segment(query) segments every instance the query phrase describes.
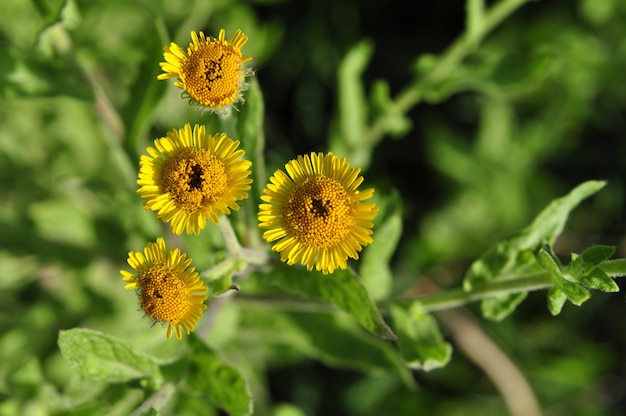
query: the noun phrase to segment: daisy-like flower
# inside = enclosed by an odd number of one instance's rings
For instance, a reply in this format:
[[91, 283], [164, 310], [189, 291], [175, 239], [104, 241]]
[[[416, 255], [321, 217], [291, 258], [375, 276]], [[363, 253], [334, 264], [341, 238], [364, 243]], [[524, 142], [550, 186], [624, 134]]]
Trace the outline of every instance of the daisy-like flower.
[[300, 262], [310, 270], [315, 269], [324, 273], [332, 273], [336, 268], [347, 269], [347, 258], [359, 259], [358, 251], [373, 241], [372, 221], [379, 210], [373, 202], [363, 202], [373, 196], [374, 189], [356, 190], [364, 179], [359, 175], [360, 169], [351, 167], [345, 158], [340, 159], [333, 154], [311, 153], [290, 161], [285, 166], [286, 174], [281, 170], [276, 171], [265, 188], [261, 198], [265, 203], [260, 203], [258, 216], [259, 226], [268, 229], [262, 236], [268, 243], [278, 240], [271, 249], [281, 254], [281, 260], [291, 265]]
[[243, 64], [253, 58], [242, 55], [241, 49], [249, 39], [241, 30], [237, 30], [230, 40], [225, 40], [225, 31], [221, 29], [218, 38], [207, 38], [203, 32], [191, 32], [192, 41], [186, 51], [173, 42], [164, 47], [164, 57], [167, 62], [161, 62], [160, 67], [165, 72], [157, 76], [159, 80], [178, 78], [174, 85], [183, 89], [187, 96], [202, 108], [223, 114], [234, 104], [243, 101], [242, 91], [246, 90], [248, 86], [244, 78], [253, 74], [253, 70]]
[[251, 162], [242, 158], [245, 152], [237, 149], [240, 141], [233, 141], [223, 133], [215, 135], [206, 134], [205, 127], [197, 125], [192, 129], [188, 122], [183, 129], [172, 129], [166, 136], [155, 140], [155, 148], [147, 147], [148, 155], [141, 155], [137, 184], [140, 186], [137, 192], [145, 199], [144, 208], [157, 212], [157, 217], [170, 224], [172, 232], [180, 235], [185, 229], [188, 234], [198, 234], [205, 226], [207, 218], [217, 224], [218, 216], [229, 214], [231, 209], [238, 210], [239, 206], [236, 201], [247, 198], [252, 180], [249, 179]]
[[124, 281], [128, 282], [124, 289], [136, 289], [139, 297], [141, 309], [154, 323], [158, 322], [167, 325], [166, 339], [170, 339], [174, 330], [177, 339], [182, 339], [182, 329], [189, 335], [194, 329], [206, 306], [204, 302], [207, 298], [208, 288], [204, 285], [194, 267], [190, 267], [192, 260], [186, 258], [186, 254], [181, 253], [179, 249], [171, 249], [167, 253], [164, 238], [158, 238], [155, 243], [148, 243], [143, 252], [129, 252], [127, 262], [134, 269], [136, 273], [120, 270]]

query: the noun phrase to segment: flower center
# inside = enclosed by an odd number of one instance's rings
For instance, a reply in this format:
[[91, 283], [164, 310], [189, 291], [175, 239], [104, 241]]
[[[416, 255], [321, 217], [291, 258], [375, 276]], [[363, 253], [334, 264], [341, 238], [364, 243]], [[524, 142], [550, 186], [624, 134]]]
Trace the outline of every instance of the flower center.
[[171, 197], [182, 210], [188, 213], [196, 212], [218, 200], [228, 189], [228, 177], [225, 164], [222, 160], [211, 154], [207, 150], [198, 148], [185, 148], [165, 162], [162, 172], [162, 186], [164, 191], [170, 193]]
[[216, 40], [212, 40], [207, 43], [199, 45], [197, 50], [191, 52], [187, 60], [183, 65], [180, 73], [180, 77], [185, 89], [191, 98], [202, 105], [213, 107], [218, 107], [233, 103], [237, 98], [244, 74], [242, 70], [243, 57], [231, 46], [225, 45]]
[[288, 200], [285, 213], [286, 223], [293, 234], [304, 244], [320, 248], [335, 246], [341, 242], [349, 231], [354, 219], [352, 204], [344, 187], [337, 180], [322, 176], [318, 176], [307, 180], [294, 189]]
[[174, 269], [163, 264], [155, 263], [138, 275], [138, 281], [140, 289], [140, 296], [141, 308], [145, 311], [146, 315], [156, 321], [175, 324], [180, 322], [184, 318], [192, 304], [190, 300], [191, 293], [182, 278], [181, 274]]

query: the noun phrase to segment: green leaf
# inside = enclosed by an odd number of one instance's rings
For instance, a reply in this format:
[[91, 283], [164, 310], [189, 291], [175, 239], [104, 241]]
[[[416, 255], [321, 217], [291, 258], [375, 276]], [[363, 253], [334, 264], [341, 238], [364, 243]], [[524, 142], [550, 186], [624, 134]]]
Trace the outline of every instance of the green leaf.
[[376, 305], [358, 276], [349, 270], [338, 270], [330, 275], [325, 275], [315, 272], [310, 272], [298, 266], [288, 266], [281, 263], [274, 268], [264, 279], [269, 283], [276, 285], [290, 293], [297, 294], [310, 299], [326, 302], [336, 306], [349, 314], [366, 329], [378, 336], [385, 339], [395, 340], [396, 336], [384, 321]]
[[138, 160], [137, 145], [147, 133], [150, 126], [149, 121], [161, 99], [168, 87], [168, 83], [158, 80], [157, 76], [162, 72], [157, 62], [163, 61], [163, 45], [168, 44], [167, 30], [162, 19], [156, 19], [142, 38], [143, 42], [143, 48], [146, 52], [141, 62], [135, 79], [129, 90], [129, 98], [120, 112], [123, 118], [124, 124], [128, 132], [126, 145], [128, 153]]
[[440, 332], [436, 321], [418, 302], [414, 302], [408, 307], [403, 307], [396, 305], [391, 306], [391, 312], [398, 335], [398, 346], [405, 361], [410, 367], [427, 371], [444, 366], [449, 362], [453, 350], [449, 343], [445, 342]]
[[585, 302], [590, 296], [589, 292], [581, 286], [575, 283], [569, 281], [563, 273], [553, 253], [548, 251], [548, 246], [539, 250], [538, 255], [538, 262], [548, 273], [552, 281], [558, 289], [564, 293], [571, 302], [578, 306]]
[[2, 58], [0, 62], [0, 98], [9, 99], [13, 98], [65, 96], [69, 96], [83, 100], [92, 99], [93, 95], [82, 75], [76, 68], [60, 58], [45, 59], [38, 55], [28, 55], [10, 47], [0, 45], [0, 54]]
[[[520, 265], [518, 260], [525, 261], [522, 252], [535, 252], [546, 240], [551, 246], [561, 232], [570, 213], [581, 201], [597, 192], [605, 186], [605, 182], [597, 181], [588, 181], [578, 186], [565, 196], [553, 201], [540, 213], [529, 226], [516, 235], [496, 244], [471, 265], [464, 279], [464, 289], [469, 290], [502, 275], [509, 271], [517, 269]], [[527, 266], [525, 263], [520, 266]]]
[[587, 275], [581, 276], [578, 280], [581, 284], [589, 288], [594, 289], [600, 290], [604, 292], [619, 292], [619, 287], [612, 278], [607, 275], [604, 271], [598, 268], [593, 268]]
[[332, 313], [292, 313], [288, 314], [292, 322], [300, 327], [299, 333], [306, 334], [305, 353], [332, 367], [353, 369], [369, 373], [383, 370], [392, 372], [401, 378], [408, 388], [415, 387], [413, 378], [394, 345], [375, 337], [364, 331], [351, 319], [347, 315], [336, 312]]
[[390, 137], [395, 138], [399, 138], [407, 134], [412, 126], [412, 122], [398, 107], [394, 102], [390, 94], [389, 85], [385, 80], [377, 80], [372, 86], [371, 98], [372, 102], [373, 117], [384, 118], [386, 130]]
[[159, 366], [154, 358], [138, 351], [123, 341], [96, 331], [79, 328], [59, 331], [58, 344], [62, 355], [66, 362], [84, 378], [93, 381], [113, 383], [123, 382], [135, 379], [150, 377], [158, 381], [161, 377]]
[[595, 266], [608, 259], [614, 255], [616, 249], [614, 246], [598, 245], [594, 245], [586, 249], [581, 253], [580, 253], [579, 257], [584, 263]]
[[494, 296], [486, 299], [481, 302], [481, 310], [484, 317], [496, 321], [501, 321], [512, 312], [513, 312], [518, 305], [526, 298], [528, 292]]
[[248, 385], [239, 371], [220, 360], [215, 353], [204, 344], [196, 336], [189, 337], [189, 344], [193, 351], [187, 381], [187, 385], [198, 393], [204, 395], [217, 406], [226, 411], [229, 415], [238, 416], [248, 415], [252, 413], [252, 398]]
[[548, 291], [547, 300], [547, 305], [550, 312], [553, 316], [559, 315], [568, 297], [562, 291], [555, 287], [553, 287]]
[[262, 241], [256, 215], [258, 211], [258, 202], [268, 178], [266, 171], [264, 152], [265, 145], [264, 126], [265, 109], [263, 95], [256, 77], [252, 77], [249, 82], [249, 87], [245, 94], [246, 102], [242, 105], [237, 118], [237, 139], [241, 141], [241, 146], [246, 152], [246, 158], [252, 161], [252, 173], [251, 178], [253, 182], [249, 198], [240, 202], [242, 206], [241, 212], [247, 215], [239, 218], [246, 222], [245, 226], [246, 240], [253, 242]]
[[[539, 213], [532, 223], [519, 233], [495, 244], [470, 266], [464, 278], [463, 286], [465, 291], [470, 291], [492, 280], [502, 280], [512, 276], [540, 271], [532, 254], [546, 242], [552, 245], [562, 231], [570, 212], [583, 200], [597, 192], [605, 186], [605, 181], [589, 181], [583, 183], [564, 196], [553, 201]], [[561, 285], [560, 289], [566, 293], [573, 303], [582, 302], [588, 297], [588, 292], [583, 288], [562, 278], [557, 280]], [[497, 300], [489, 300], [490, 305], [486, 305], [482, 310], [496, 312], [492, 314], [502, 319], [506, 311], [512, 312], [517, 303], [515, 298], [502, 297], [503, 305], [496, 305]]]
[[368, 115], [367, 111], [365, 95], [363, 88], [361, 77], [373, 53], [373, 44], [369, 41], [361, 41], [350, 50], [340, 64], [338, 69], [339, 127], [339, 135], [352, 147], [358, 145], [362, 138], [365, 130]]
[[[402, 222], [401, 213], [398, 208], [394, 210], [389, 217], [384, 219], [383, 223], [375, 227], [375, 237], [373, 242], [364, 252], [360, 261], [360, 274], [363, 281], [373, 299], [377, 301], [385, 299], [390, 295], [393, 284], [393, 278], [390, 266], [390, 260], [395, 251], [402, 232]], [[400, 204], [395, 205], [397, 208]]]

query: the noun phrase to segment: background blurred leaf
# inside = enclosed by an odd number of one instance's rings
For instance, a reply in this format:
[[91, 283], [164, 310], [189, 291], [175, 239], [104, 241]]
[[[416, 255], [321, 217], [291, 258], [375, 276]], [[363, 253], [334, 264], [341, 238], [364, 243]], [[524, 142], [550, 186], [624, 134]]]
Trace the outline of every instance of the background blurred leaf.
[[381, 209], [378, 215], [374, 241], [372, 244], [365, 249], [359, 263], [359, 267], [360, 275], [371, 296], [376, 302], [387, 298], [391, 293], [393, 286], [393, 274], [390, 265], [390, 260], [395, 252], [402, 233], [402, 221], [400, 209], [399, 198], [394, 195], [385, 202], [386, 210]]

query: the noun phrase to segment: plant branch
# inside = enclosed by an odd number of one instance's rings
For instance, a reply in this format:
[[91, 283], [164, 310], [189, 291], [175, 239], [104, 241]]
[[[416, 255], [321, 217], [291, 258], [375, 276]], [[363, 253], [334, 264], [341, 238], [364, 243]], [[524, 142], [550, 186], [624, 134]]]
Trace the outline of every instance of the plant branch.
[[482, 24], [471, 33], [466, 29], [463, 33], [440, 57], [437, 62], [423, 78], [416, 80], [399, 93], [394, 101], [392, 110], [374, 120], [359, 147], [365, 151], [374, 147], [383, 137], [386, 132], [389, 121], [388, 114], [403, 114], [422, 100], [425, 87], [445, 79], [450, 73], [468, 54], [472, 52], [483, 39], [496, 27], [521, 6], [532, 0], [502, 0], [489, 9], [482, 20]]
[[553, 286], [551, 279], [547, 273], [542, 273], [521, 277], [516, 279], [500, 280], [489, 282], [471, 291], [465, 291], [462, 289], [455, 289], [429, 296], [417, 299], [427, 311], [437, 311], [459, 307], [469, 303], [496, 296], [519, 293], [549, 288]]

